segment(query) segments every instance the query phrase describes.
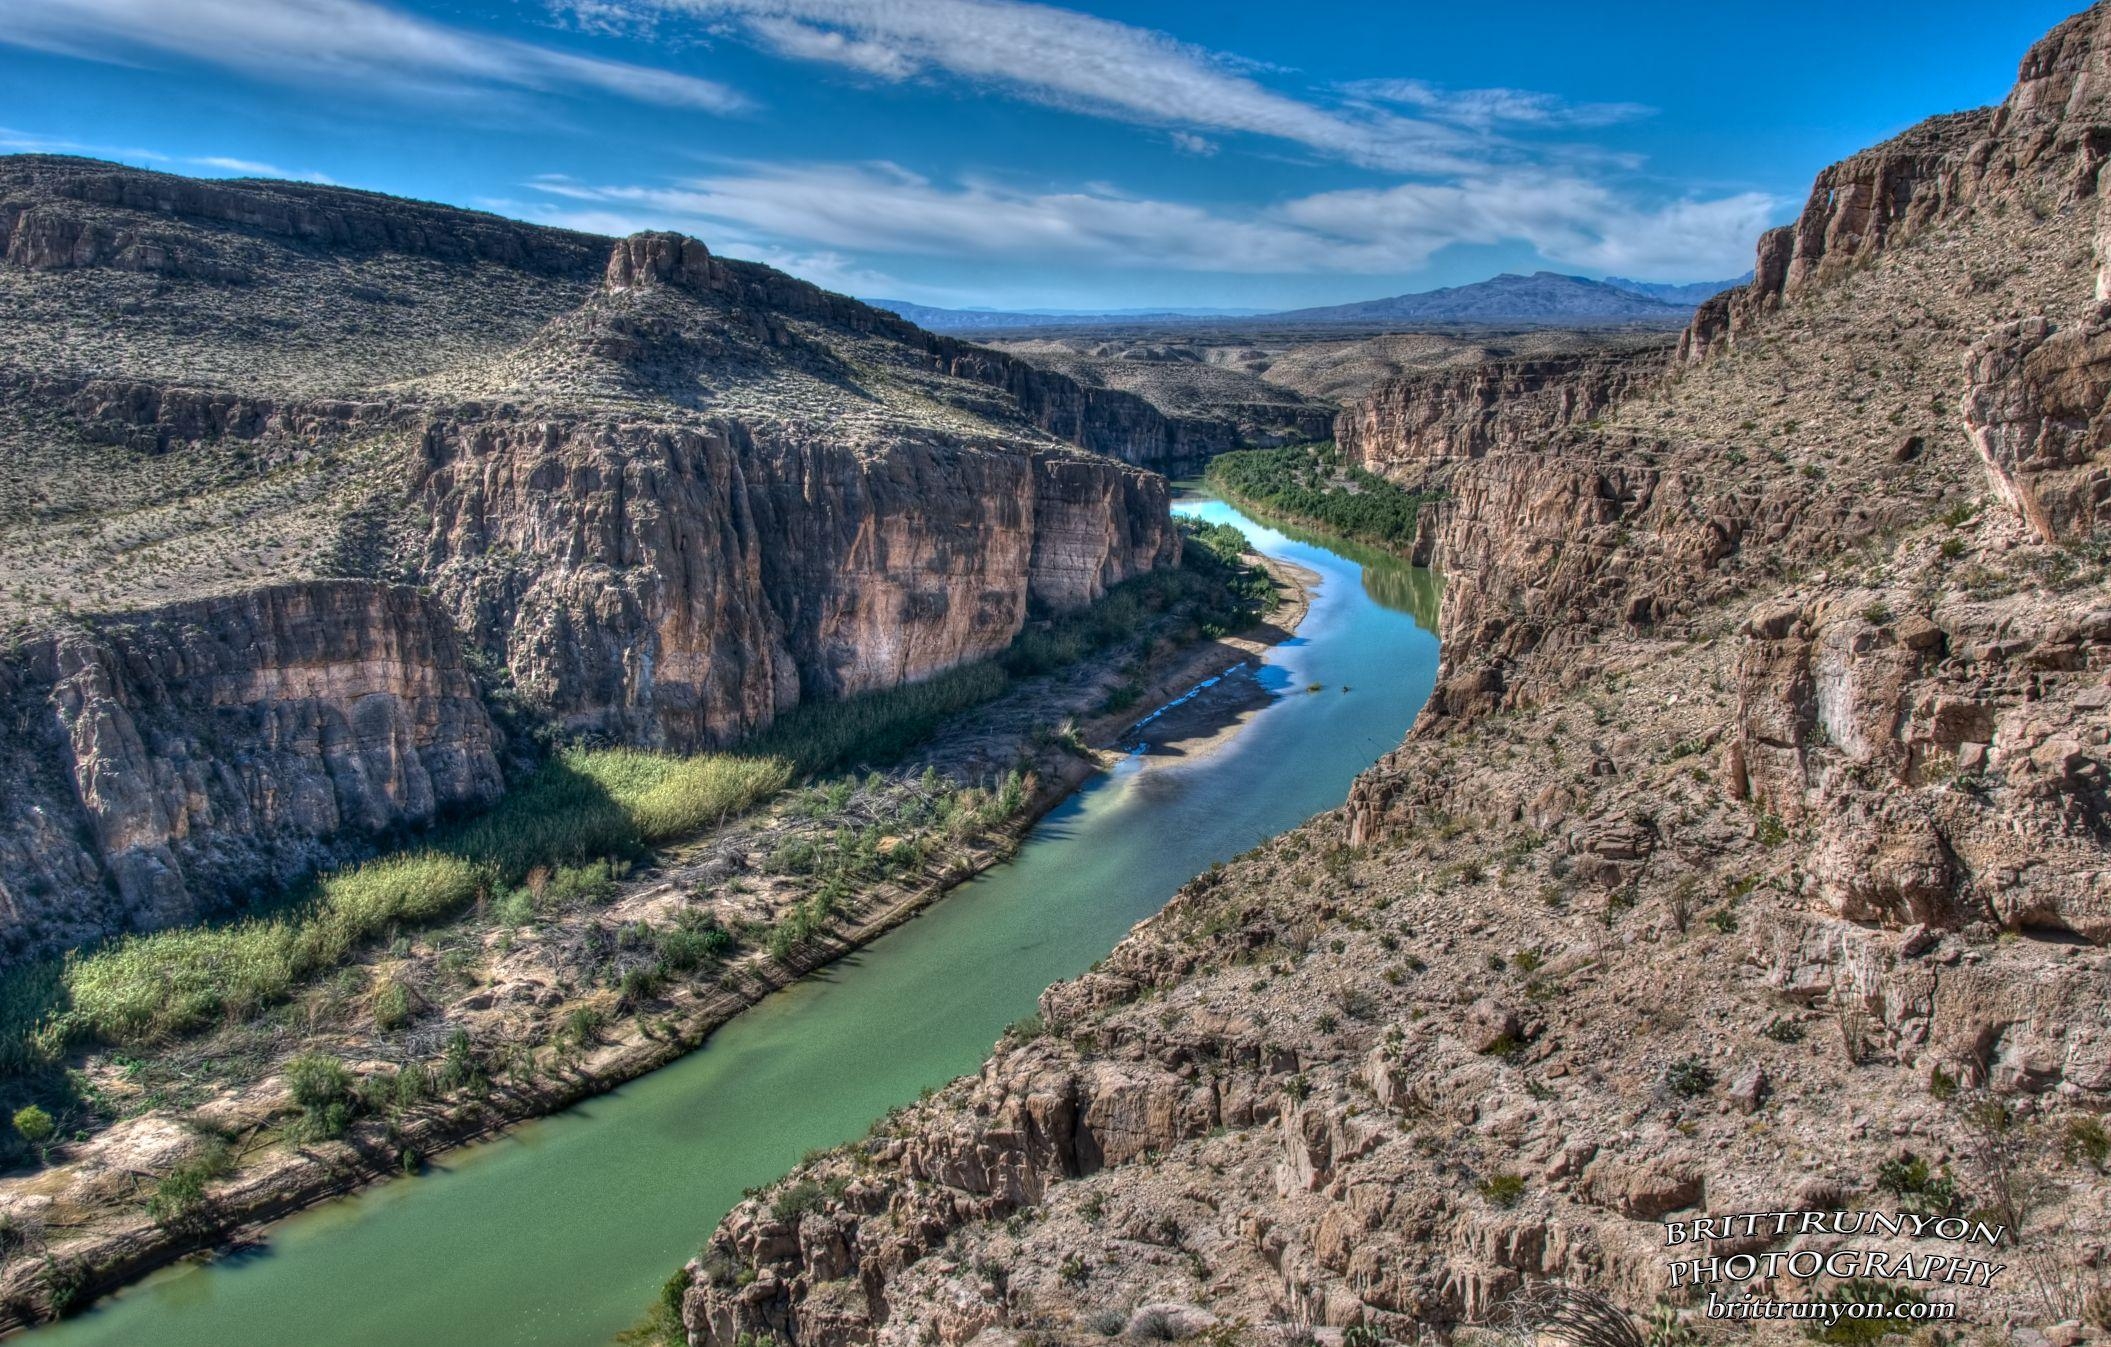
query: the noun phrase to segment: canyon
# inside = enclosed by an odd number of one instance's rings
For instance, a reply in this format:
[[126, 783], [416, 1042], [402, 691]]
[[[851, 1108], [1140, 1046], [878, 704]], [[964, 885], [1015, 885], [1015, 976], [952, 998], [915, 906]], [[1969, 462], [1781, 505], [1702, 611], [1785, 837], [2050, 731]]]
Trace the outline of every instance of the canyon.
[[257, 181], [207, 183], [75, 158], [0, 158], [0, 378], [7, 506], [0, 534], [0, 705], [8, 723], [0, 819], [0, 956], [12, 961], [222, 912], [428, 824], [490, 804], [542, 734], [684, 751], [736, 742], [798, 704], [898, 686], [1002, 651], [1033, 616], [1077, 610], [1125, 580], [1179, 560], [1162, 469], [1224, 447], [1224, 431], [946, 337], [674, 234], [607, 239], [335, 188]]
[[[1759, 240], [1752, 281], [1702, 305], [1674, 349], [1409, 372], [1343, 411], [1334, 434], [1355, 463], [1428, 495], [1414, 552], [1446, 570], [1440, 678], [1406, 742], [1359, 778], [1345, 804], [1196, 878], [1089, 973], [1044, 992], [1036, 1022], [1005, 1037], [980, 1069], [736, 1207], [673, 1286], [688, 1342], [1044, 1344], [1127, 1337], [1293, 1343], [1452, 1340], [1539, 1329], [1519, 1291], [1551, 1284], [1607, 1297], [1625, 1342], [1693, 1340], [1801, 1341], [1787, 1323], [1710, 1324], [1665, 1270], [1664, 1218], [1791, 1208], [1996, 1212], [2010, 1233], [1993, 1286], [1966, 1289], [1770, 1280], [1714, 1290], [1798, 1298], [1952, 1299], [1973, 1342], [2096, 1342], [2111, 1328], [2102, 1116], [2111, 1101], [2111, 959], [2111, 561], [2103, 543], [2104, 91], [2111, 88], [2111, 6], [2063, 22], [2030, 50], [2000, 107], [1940, 117], [1821, 172], [1798, 221]], [[1837, 1240], [1710, 1239], [1696, 1256], [1839, 1248]]]

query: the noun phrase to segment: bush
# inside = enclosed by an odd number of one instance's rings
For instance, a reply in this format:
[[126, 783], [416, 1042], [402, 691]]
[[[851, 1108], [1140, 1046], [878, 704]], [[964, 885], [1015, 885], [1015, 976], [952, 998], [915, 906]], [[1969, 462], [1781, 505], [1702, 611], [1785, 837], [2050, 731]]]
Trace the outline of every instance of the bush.
[[30, 1104], [16, 1111], [12, 1117], [12, 1124], [16, 1132], [30, 1145], [41, 1149], [51, 1141], [56, 1131], [56, 1125], [50, 1114], [38, 1105]]
[[411, 991], [405, 984], [393, 978], [383, 979], [373, 995], [372, 1013], [377, 1027], [385, 1031], [392, 1031], [407, 1024], [414, 1014], [415, 1005]]
[[1924, 1158], [1905, 1156], [1882, 1162], [1878, 1168], [1876, 1179], [1878, 1188], [1894, 1195], [1906, 1210], [1927, 1217], [1942, 1217], [1956, 1214], [1964, 1209], [1966, 1202], [1960, 1187], [1946, 1168], [1939, 1174], [1933, 1172]]
[[1799, 1021], [1784, 1017], [1775, 1017], [1760, 1031], [1763, 1036], [1773, 1041], [1784, 1044], [1793, 1044], [1802, 1042], [1806, 1036], [1806, 1027]]
[[1663, 1084], [1671, 1093], [1682, 1098], [1692, 1098], [1704, 1094], [1716, 1083], [1716, 1073], [1698, 1058], [1688, 1057], [1675, 1063], [1664, 1072]]
[[654, 938], [656, 954], [662, 965], [672, 972], [686, 973], [721, 957], [734, 947], [734, 937], [713, 920], [684, 911], [673, 927], [659, 931]]
[[[1862, 1347], [1892, 1335], [1911, 1331], [1911, 1321], [1881, 1315], [1869, 1317], [1843, 1316], [1826, 1328], [1805, 1330], [1816, 1341], [1842, 1347]], [[1925, 1295], [1917, 1289], [1863, 1278], [1854, 1278], [1843, 1282], [1829, 1293], [1816, 1297], [1819, 1303], [1848, 1305], [1889, 1306], [1925, 1304]]]
[[1499, 1172], [1476, 1183], [1476, 1189], [1484, 1199], [1494, 1206], [1507, 1209], [1517, 1205], [1525, 1192], [1525, 1180], [1519, 1175], [1508, 1172]]
[[148, 1212], [155, 1222], [165, 1227], [180, 1226], [201, 1213], [208, 1205], [206, 1187], [211, 1181], [224, 1175], [232, 1168], [232, 1156], [224, 1143], [213, 1141], [195, 1155], [180, 1162], [158, 1182], [148, 1205]]
[[771, 1206], [771, 1214], [778, 1222], [789, 1224], [806, 1214], [821, 1210], [828, 1202], [840, 1199], [847, 1187], [847, 1180], [835, 1179], [824, 1183], [807, 1177], [795, 1181], [780, 1191]]
[[330, 1139], [343, 1135], [352, 1118], [351, 1078], [343, 1063], [326, 1054], [312, 1051], [293, 1058], [287, 1065], [286, 1076], [293, 1103], [302, 1111], [293, 1129], [296, 1139], [306, 1141]]

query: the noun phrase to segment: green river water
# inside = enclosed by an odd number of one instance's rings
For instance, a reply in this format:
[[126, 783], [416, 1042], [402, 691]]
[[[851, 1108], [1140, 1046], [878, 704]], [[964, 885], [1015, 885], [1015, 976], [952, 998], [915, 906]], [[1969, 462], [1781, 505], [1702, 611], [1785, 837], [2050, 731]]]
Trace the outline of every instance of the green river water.
[[1434, 576], [1341, 544], [1265, 528], [1221, 502], [1187, 493], [1175, 509], [1242, 526], [1262, 549], [1322, 576], [1301, 632], [1269, 653], [1258, 676], [1281, 696], [1254, 715], [1222, 748], [1194, 759], [1136, 755], [1089, 783], [1038, 825], [1013, 862], [981, 876], [871, 946], [741, 1015], [690, 1056], [601, 1098], [442, 1158], [425, 1174], [322, 1206], [275, 1226], [258, 1252], [167, 1269], [74, 1320], [27, 1335], [34, 1347], [602, 1347], [632, 1321], [747, 1188], [783, 1174], [807, 1150], [856, 1138], [883, 1112], [978, 1066], [1004, 1025], [1031, 1011], [1043, 986], [1083, 971], [1197, 872], [1342, 801], [1353, 776], [1398, 742], [1431, 689], [1436, 661]]

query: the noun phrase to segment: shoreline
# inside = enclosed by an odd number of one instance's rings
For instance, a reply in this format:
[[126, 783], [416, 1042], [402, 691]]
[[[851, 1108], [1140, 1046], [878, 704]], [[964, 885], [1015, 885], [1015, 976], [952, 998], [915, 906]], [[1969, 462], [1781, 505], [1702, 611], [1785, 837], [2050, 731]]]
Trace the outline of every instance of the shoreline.
[[[1095, 775], [1128, 755], [1121, 741], [1159, 710], [1290, 638], [1309, 612], [1314, 572], [1250, 553], [1275, 581], [1278, 608], [1242, 633], [1200, 642], [1151, 680], [1137, 703], [1155, 708], [1142, 719], [1124, 710], [1079, 719], [1085, 755], [1069, 752], [1038, 783], [1022, 810], [987, 839], [960, 846], [943, 860], [938, 874], [856, 915], [837, 921], [783, 959], [750, 959], [727, 967], [733, 978], [669, 988], [650, 1009], [635, 1008], [604, 1028], [598, 1046], [556, 1074], [494, 1087], [486, 1094], [390, 1124], [361, 1119], [341, 1139], [292, 1148], [216, 1181], [209, 1209], [195, 1220], [163, 1227], [142, 1210], [83, 1239], [48, 1248], [44, 1259], [25, 1256], [0, 1276], [0, 1336], [11, 1336], [79, 1310], [185, 1258], [212, 1257], [265, 1243], [268, 1226], [306, 1209], [393, 1178], [414, 1175], [425, 1163], [637, 1080], [705, 1045], [717, 1030], [770, 995], [856, 951], [927, 910], [958, 886], [1010, 859], [1043, 817]], [[23, 1177], [15, 1197], [63, 1190], [88, 1156]], [[1223, 725], [1187, 750], [1205, 753], [1224, 741], [1252, 709], [1240, 705]], [[145, 1114], [127, 1123], [158, 1121], [172, 1130], [185, 1125], [165, 1115]]]

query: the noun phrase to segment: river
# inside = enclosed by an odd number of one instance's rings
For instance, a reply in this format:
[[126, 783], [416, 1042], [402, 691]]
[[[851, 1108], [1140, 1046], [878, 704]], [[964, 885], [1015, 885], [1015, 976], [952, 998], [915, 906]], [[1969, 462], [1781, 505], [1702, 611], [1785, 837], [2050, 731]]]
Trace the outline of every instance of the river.
[[1035, 828], [1013, 861], [964, 885], [917, 919], [738, 1017], [690, 1056], [607, 1095], [439, 1159], [427, 1173], [324, 1205], [274, 1226], [259, 1251], [166, 1269], [76, 1319], [28, 1334], [32, 1347], [375, 1347], [601, 1347], [630, 1324], [745, 1190], [785, 1173], [805, 1151], [854, 1139], [885, 1111], [976, 1067], [1006, 1024], [1032, 1011], [1040, 988], [1083, 971], [1196, 873], [1341, 802], [1354, 775], [1398, 742], [1431, 689], [1436, 663], [1435, 578], [1383, 557], [1262, 526], [1222, 502], [1184, 491], [1175, 510], [1241, 526], [1261, 549], [1322, 577], [1300, 632], [1270, 652], [1258, 675], [1277, 696], [1216, 750], [1193, 758], [1134, 755], [1066, 800]]

